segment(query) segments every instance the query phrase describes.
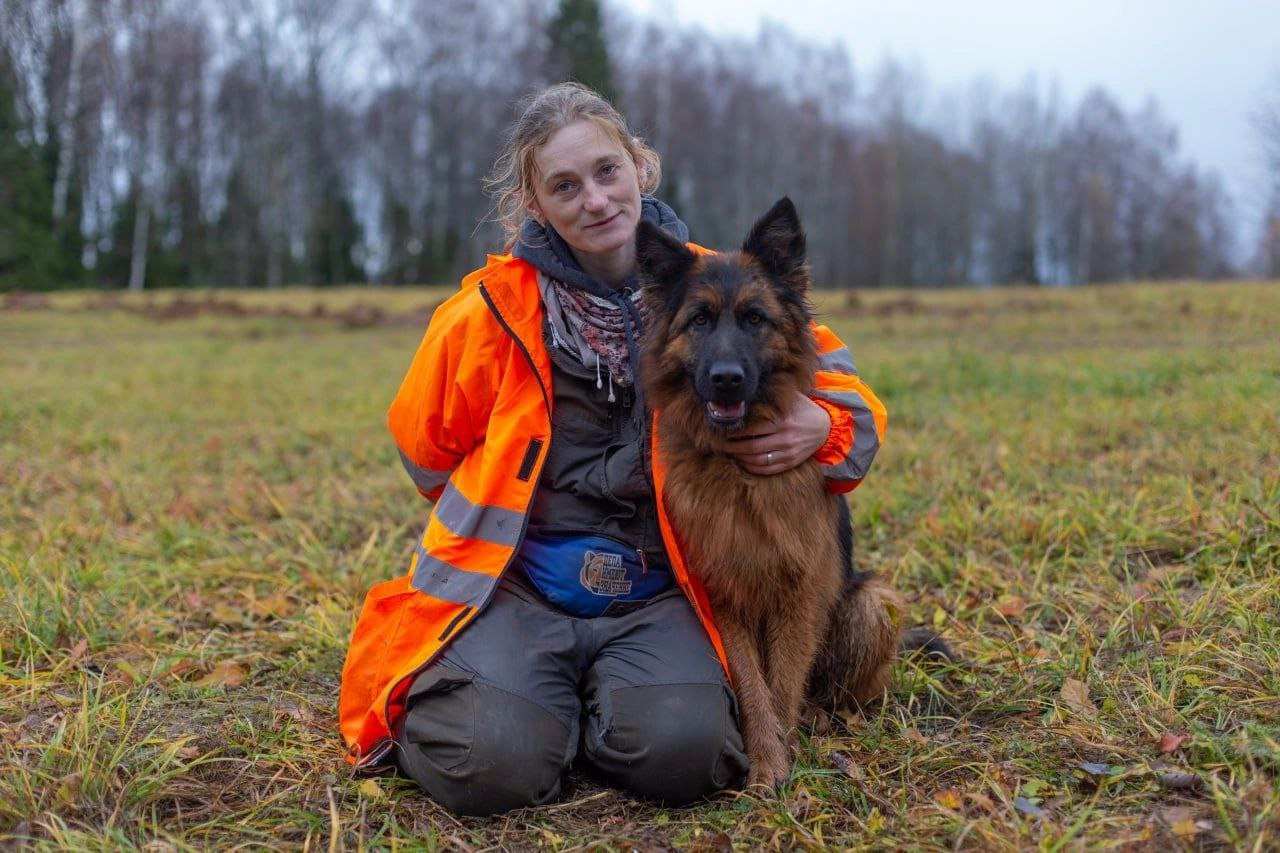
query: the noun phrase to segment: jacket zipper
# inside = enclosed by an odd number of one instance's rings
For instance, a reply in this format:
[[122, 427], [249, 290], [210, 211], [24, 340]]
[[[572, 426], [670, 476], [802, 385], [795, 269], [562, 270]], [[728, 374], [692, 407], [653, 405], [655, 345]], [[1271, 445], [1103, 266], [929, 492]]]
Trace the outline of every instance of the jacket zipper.
[[[551, 407], [550, 396], [530, 352], [499, 311], [481, 281], [477, 285], [480, 295], [502, 328], [512, 339], [526, 360], [542, 393], [549, 425], [551, 420]], [[397, 686], [406, 680], [414, 678], [432, 664], [439, 656], [441, 649], [396, 682], [388, 692], [388, 697], [384, 710], [384, 717], [390, 722], [390, 698], [395, 692]], [[377, 743], [367, 756], [357, 761], [357, 767], [369, 766], [385, 756], [394, 747], [394, 739], [389, 737]], [[529, 513], [526, 507], [517, 541], [511, 557], [497, 577], [504, 575], [517, 555], [527, 531]], [[542, 454], [542, 458], [530, 480], [536, 490], [543, 465], [549, 455], [550, 433], [546, 447]], [[496, 592], [499, 583], [494, 583], [484, 600], [473, 610], [477, 613], [483, 610]], [[459, 620], [455, 620], [444, 636], [448, 636]]]

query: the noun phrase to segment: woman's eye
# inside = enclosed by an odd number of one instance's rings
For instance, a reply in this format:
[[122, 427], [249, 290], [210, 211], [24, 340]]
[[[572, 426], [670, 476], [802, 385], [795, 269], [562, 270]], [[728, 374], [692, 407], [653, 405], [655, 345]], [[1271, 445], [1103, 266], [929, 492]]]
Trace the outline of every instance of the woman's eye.
[[619, 168], [617, 164], [610, 163], [603, 166], [600, 171], [602, 177], [611, 177], [616, 173]]
[[554, 189], [554, 193], [564, 193], [570, 191], [574, 185], [571, 182], [565, 181], [558, 183]]

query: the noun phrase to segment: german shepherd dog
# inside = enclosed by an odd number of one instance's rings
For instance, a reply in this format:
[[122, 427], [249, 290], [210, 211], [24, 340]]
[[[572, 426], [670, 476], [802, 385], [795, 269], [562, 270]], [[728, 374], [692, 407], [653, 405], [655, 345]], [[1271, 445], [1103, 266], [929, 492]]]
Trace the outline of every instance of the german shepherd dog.
[[872, 574], [851, 571], [851, 534], [846, 501], [826, 491], [820, 467], [811, 460], [788, 472], [767, 477], [750, 474], [717, 447], [729, 434], [750, 434], [760, 425], [783, 418], [797, 393], [811, 391], [818, 359], [808, 300], [810, 278], [805, 259], [805, 238], [793, 203], [784, 197], [753, 226], [740, 251], [700, 257], [655, 225], [642, 221], [637, 234], [637, 263], [646, 280], [644, 296], [651, 311], [642, 364], [642, 382], [659, 417], [658, 442], [668, 469], [665, 506], [688, 556], [691, 571], [700, 577], [710, 598], [734, 680], [750, 767], [748, 786], [779, 787], [791, 772], [786, 734], [798, 721], [805, 701], [831, 710], [868, 700], [882, 692], [898, 648], [900, 598]]

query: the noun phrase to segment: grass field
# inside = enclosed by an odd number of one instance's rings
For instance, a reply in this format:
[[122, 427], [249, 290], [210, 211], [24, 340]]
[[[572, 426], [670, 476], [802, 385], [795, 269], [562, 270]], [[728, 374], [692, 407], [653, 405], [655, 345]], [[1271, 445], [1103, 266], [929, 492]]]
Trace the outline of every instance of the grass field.
[[453, 818], [402, 779], [352, 776], [336, 731], [338, 677], [354, 615], [369, 585], [403, 572], [427, 510], [399, 466], [382, 420], [439, 290], [232, 295], [171, 310], [173, 294], [110, 303], [83, 293], [1, 303], [0, 398], [0, 846], [162, 850], [215, 847], [491, 849], [845, 847], [880, 849], [1280, 849], [1280, 285], [1181, 285], [825, 297], [821, 307], [891, 411], [890, 435], [869, 479], [852, 497], [859, 565], [889, 574], [911, 599], [909, 620], [941, 628], [964, 662], [935, 669], [902, 663], [883, 705], [802, 734], [793, 777], [777, 800], [727, 793], [694, 808], [661, 809], [573, 776], [563, 803], [485, 821]]

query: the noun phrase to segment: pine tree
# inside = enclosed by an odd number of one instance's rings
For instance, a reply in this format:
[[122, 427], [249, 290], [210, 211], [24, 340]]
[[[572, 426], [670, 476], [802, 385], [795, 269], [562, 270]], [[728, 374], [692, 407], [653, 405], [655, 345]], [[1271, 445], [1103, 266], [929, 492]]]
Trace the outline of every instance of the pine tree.
[[549, 55], [550, 73], [553, 79], [575, 81], [591, 88], [611, 102], [615, 101], [607, 47], [603, 31], [599, 0], [560, 0], [557, 10], [549, 25], [550, 51]]
[[62, 241], [55, 232], [52, 216], [52, 183], [40, 148], [23, 140], [24, 134], [7, 69], [0, 65], [0, 174], [5, 177], [0, 183], [0, 289], [42, 290], [80, 285], [83, 279], [83, 268], [72, 240]]

